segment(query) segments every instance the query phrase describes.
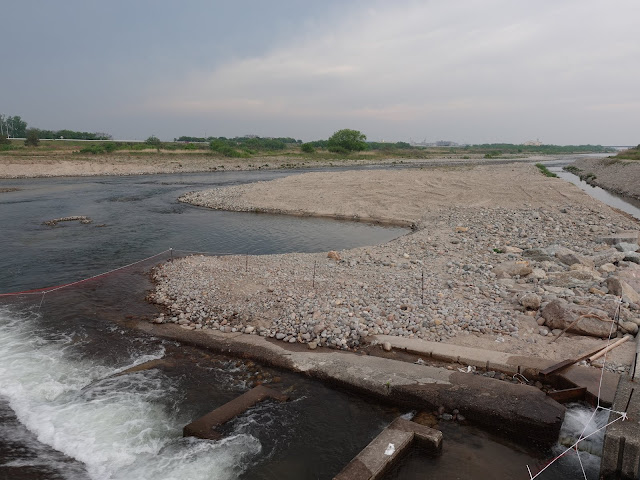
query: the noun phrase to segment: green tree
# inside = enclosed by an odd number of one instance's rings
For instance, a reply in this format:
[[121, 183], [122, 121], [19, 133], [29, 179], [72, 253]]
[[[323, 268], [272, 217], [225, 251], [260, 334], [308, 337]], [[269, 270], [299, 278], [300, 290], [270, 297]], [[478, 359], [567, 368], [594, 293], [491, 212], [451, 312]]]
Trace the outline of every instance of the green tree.
[[328, 140], [327, 146], [329, 150], [333, 152], [344, 153], [355, 151], [361, 151], [367, 149], [366, 136], [359, 131], [348, 129], [343, 129], [334, 133]]
[[159, 147], [161, 144], [161, 143], [160, 139], [153, 135], [152, 135], [146, 139], [145, 142], [147, 144], [155, 147]]
[[32, 146], [36, 147], [38, 146], [40, 141], [39, 137], [39, 133], [37, 129], [27, 129], [26, 134], [26, 138], [24, 142], [25, 146]]
[[16, 138], [22, 138], [26, 136], [27, 123], [22, 120], [20, 116], [6, 116], [0, 115], [0, 134], [3, 134], [10, 138], [12, 137]]
[[27, 134], [27, 122], [23, 121], [20, 116], [14, 116], [12, 117], [8, 117], [7, 120], [11, 127], [11, 137], [26, 138]]

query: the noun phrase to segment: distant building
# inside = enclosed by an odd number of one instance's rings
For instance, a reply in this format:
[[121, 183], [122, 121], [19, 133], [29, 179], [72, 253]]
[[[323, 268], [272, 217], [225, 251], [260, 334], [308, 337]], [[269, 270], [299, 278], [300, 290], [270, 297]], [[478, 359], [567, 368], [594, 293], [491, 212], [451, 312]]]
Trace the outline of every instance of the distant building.
[[526, 146], [541, 146], [542, 144], [542, 142], [538, 139], [537, 139], [534, 141], [532, 140], [524, 142], [523, 145]]

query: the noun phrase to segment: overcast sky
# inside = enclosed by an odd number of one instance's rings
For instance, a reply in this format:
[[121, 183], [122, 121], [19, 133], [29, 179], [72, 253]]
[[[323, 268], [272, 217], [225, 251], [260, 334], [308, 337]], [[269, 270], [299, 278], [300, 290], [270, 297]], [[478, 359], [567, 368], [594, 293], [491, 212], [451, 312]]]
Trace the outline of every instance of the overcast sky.
[[117, 138], [145, 138], [152, 134], [168, 140], [181, 135], [205, 136], [290, 136], [306, 140], [326, 138], [341, 127], [360, 130], [371, 140], [406, 141], [451, 140], [464, 143], [521, 142], [538, 138], [545, 143], [570, 144], [637, 145], [640, 135], [640, 0], [538, 0], [374, 1], [238, 0], [232, 1], [94, 0], [0, 0], [0, 14], [3, 18], [0, 66], [0, 114], [19, 115], [35, 128], [105, 131]]

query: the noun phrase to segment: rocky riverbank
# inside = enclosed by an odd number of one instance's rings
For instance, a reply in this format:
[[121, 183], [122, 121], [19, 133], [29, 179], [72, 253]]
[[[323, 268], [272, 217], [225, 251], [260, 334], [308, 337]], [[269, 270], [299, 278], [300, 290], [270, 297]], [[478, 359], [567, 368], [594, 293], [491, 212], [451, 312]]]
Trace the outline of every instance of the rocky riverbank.
[[635, 198], [640, 200], [640, 161], [630, 160], [622, 160], [614, 157], [597, 159], [591, 158], [583, 158], [573, 162], [570, 166], [572, 172], [587, 180], [590, 184], [598, 186], [614, 193]]
[[[324, 192], [324, 200], [315, 202], [317, 215], [338, 209], [341, 216], [369, 217], [369, 205], [374, 204], [377, 219], [405, 219], [417, 225], [417, 231], [383, 245], [330, 253], [216, 257], [191, 256], [164, 265], [153, 272], [157, 287], [149, 299], [166, 307], [166, 313], [155, 319], [157, 323], [178, 323], [186, 329], [208, 329], [259, 335], [294, 344], [351, 349], [364, 345], [373, 334], [385, 334], [469, 345], [534, 356], [563, 359], [572, 353], [586, 350], [607, 336], [622, 294], [618, 335], [638, 332], [640, 277], [637, 224], [583, 194], [579, 189], [560, 180], [543, 177], [530, 165], [507, 166], [403, 172], [356, 172], [307, 174], [255, 185], [221, 189], [197, 198], [214, 198], [227, 209], [273, 208], [314, 213], [308, 204]], [[623, 369], [634, 346], [629, 341], [610, 356], [614, 369]], [[557, 341], [550, 341], [579, 317], [583, 317]], [[353, 194], [368, 197], [360, 203], [346, 200]], [[390, 196], [386, 189], [394, 187], [398, 195]]]

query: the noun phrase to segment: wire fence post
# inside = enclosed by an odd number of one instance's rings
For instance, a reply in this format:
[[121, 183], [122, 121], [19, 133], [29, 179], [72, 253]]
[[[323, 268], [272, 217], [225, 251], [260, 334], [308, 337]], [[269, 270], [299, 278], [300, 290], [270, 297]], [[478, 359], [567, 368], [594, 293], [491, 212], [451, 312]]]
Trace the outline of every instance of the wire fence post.
[[312, 281], [312, 288], [316, 289], [315, 288], [315, 280], [316, 272], [317, 260], [314, 260], [313, 272]]
[[421, 303], [424, 304], [424, 268], [422, 269], [421, 278]]
[[249, 254], [247, 251], [245, 258], [245, 272], [248, 272], [248, 262]]
[[173, 260], [173, 248], [168, 249], [170, 250], [170, 259]]

